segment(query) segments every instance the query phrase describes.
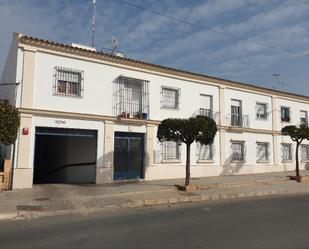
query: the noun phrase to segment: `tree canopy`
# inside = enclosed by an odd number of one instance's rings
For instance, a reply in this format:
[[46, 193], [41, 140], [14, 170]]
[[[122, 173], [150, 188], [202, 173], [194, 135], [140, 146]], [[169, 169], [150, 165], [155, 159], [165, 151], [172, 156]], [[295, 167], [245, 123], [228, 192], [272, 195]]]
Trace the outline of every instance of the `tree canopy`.
[[0, 103], [0, 143], [7, 145], [13, 144], [15, 141], [17, 136], [17, 132], [19, 128], [20, 124], [20, 120], [19, 117], [18, 112], [15, 107], [11, 106], [9, 103], [5, 102], [4, 103]]
[[300, 177], [299, 168], [299, 164], [298, 153], [299, 147], [303, 140], [305, 139], [309, 140], [309, 129], [307, 126], [303, 125], [301, 125], [298, 127], [294, 125], [289, 125], [291, 126], [287, 126], [283, 127], [281, 131], [283, 135], [289, 135], [292, 140], [292, 141], [296, 142], [296, 150], [295, 154], [296, 164], [296, 177]]
[[204, 145], [212, 144], [217, 131], [217, 127], [215, 121], [209, 117], [203, 116], [199, 116], [195, 117], [191, 117], [187, 119], [171, 118], [165, 119], [159, 124], [157, 133], [157, 137], [160, 142], [168, 141], [181, 142], [185, 143], [187, 147], [186, 156], [187, 157], [186, 164], [186, 178], [185, 185], [188, 186], [190, 179], [190, 149], [191, 145], [194, 141]]

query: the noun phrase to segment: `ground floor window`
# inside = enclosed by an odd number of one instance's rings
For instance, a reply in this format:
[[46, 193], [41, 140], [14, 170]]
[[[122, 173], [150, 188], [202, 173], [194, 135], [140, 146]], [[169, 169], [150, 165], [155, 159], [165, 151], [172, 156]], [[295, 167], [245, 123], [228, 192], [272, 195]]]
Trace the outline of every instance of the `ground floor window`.
[[162, 143], [162, 159], [165, 160], [179, 160], [181, 159], [181, 155], [180, 150], [181, 146], [180, 143], [175, 142], [171, 141], [166, 141]]
[[269, 143], [259, 142], [257, 144], [257, 160], [260, 161], [268, 161], [269, 159]]
[[197, 154], [196, 152], [198, 160], [213, 160], [213, 145], [203, 145], [199, 143], [197, 143]]
[[244, 142], [232, 142], [231, 144], [232, 152], [231, 159], [232, 163], [234, 161], [244, 161], [245, 159], [245, 146]]
[[292, 159], [292, 144], [289, 144], [285, 143], [287, 144], [282, 144], [282, 160], [285, 161], [291, 161]]
[[304, 161], [309, 161], [309, 145], [301, 145], [301, 160]]

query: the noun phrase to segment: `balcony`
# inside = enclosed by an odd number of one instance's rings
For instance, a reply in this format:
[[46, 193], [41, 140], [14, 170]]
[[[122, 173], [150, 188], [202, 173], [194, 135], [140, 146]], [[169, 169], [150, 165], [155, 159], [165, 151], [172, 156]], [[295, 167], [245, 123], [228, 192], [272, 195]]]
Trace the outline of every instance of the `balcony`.
[[231, 113], [226, 116], [227, 122], [229, 126], [235, 127], [250, 128], [250, 124], [249, 115], [235, 114]]
[[149, 100], [148, 81], [127, 77], [121, 76], [117, 78], [114, 87], [114, 105], [113, 109], [114, 115], [120, 118], [145, 119], [149, 119]]
[[220, 114], [219, 112], [214, 112], [210, 109], [201, 108], [197, 110], [194, 114], [196, 116], [204, 116], [212, 118], [216, 123], [218, 126], [219, 122]]

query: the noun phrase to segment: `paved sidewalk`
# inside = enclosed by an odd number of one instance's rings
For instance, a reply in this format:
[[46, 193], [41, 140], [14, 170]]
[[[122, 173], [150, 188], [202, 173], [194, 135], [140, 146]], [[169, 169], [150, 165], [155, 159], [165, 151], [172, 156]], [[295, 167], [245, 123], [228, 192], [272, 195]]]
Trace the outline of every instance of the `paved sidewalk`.
[[[30, 189], [7, 191], [0, 192], [0, 219], [23, 218], [33, 218], [60, 214], [77, 213], [86, 214], [90, 212], [107, 209], [138, 207], [163, 204], [191, 202], [222, 199], [272, 195], [294, 193], [309, 193], [309, 183], [298, 183], [294, 181], [290, 181], [287, 176], [294, 175], [294, 172], [281, 172], [279, 173], [256, 174], [250, 175], [223, 176], [192, 179], [191, 182], [200, 186], [200, 190], [196, 192], [192, 193], [183, 192], [176, 189], [175, 185], [184, 183], [183, 179], [164, 180], [152, 181], [141, 181], [125, 183], [120, 183], [104, 185], [73, 185], [57, 184], [37, 185]], [[309, 171], [303, 171], [301, 175], [309, 175]]]

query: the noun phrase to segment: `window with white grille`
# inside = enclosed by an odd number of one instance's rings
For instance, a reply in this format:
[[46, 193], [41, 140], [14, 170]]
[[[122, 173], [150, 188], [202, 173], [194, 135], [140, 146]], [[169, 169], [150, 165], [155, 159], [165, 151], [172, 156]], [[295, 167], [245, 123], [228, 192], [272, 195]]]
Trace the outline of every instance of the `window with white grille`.
[[300, 111], [300, 124], [303, 125], [307, 126], [308, 125], [307, 116], [307, 111]]
[[309, 161], [309, 145], [301, 145], [301, 160], [304, 161]]
[[282, 144], [282, 160], [285, 161], [291, 161], [292, 159], [292, 144]]
[[55, 67], [54, 72], [55, 70], [55, 79], [54, 88], [55, 88], [54, 92], [56, 95], [60, 95], [77, 97], [81, 97], [82, 95], [82, 88], [83, 84], [84, 72], [83, 71], [60, 67]]
[[245, 159], [245, 151], [244, 142], [233, 142], [231, 143], [232, 151], [231, 160], [234, 161], [244, 161]]
[[180, 90], [179, 88], [175, 88], [167, 87], [163, 86], [165, 87], [162, 87], [162, 108], [171, 109], [178, 109], [179, 107], [179, 102]]
[[200, 106], [199, 115], [203, 116], [212, 117], [212, 96], [208, 95], [201, 94], [200, 97]]
[[286, 122], [290, 122], [291, 117], [290, 112], [290, 108], [288, 107], [282, 106], [281, 109], [281, 121]]
[[175, 142], [171, 141], [166, 141], [162, 143], [162, 160], [180, 160], [181, 158], [180, 150], [181, 146], [180, 143]]
[[256, 115], [257, 119], [261, 119], [263, 120], [267, 119], [267, 104], [265, 103], [257, 103], [256, 106]]
[[258, 142], [257, 145], [257, 160], [260, 161], [268, 161], [269, 159], [269, 143], [262, 143]]
[[213, 145], [202, 145], [199, 143], [197, 143], [197, 154], [196, 152], [198, 159], [199, 160], [213, 160]]

